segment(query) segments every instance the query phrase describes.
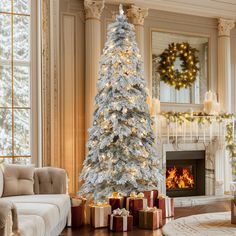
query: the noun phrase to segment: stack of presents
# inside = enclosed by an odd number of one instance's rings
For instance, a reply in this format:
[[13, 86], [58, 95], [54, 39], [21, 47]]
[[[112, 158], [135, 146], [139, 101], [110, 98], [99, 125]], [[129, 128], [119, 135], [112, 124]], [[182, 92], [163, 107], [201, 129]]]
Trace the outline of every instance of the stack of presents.
[[[107, 202], [98, 203], [89, 205], [90, 217], [90, 223], [92, 227], [97, 228], [108, 227], [109, 230], [117, 232], [126, 231], [131, 231], [135, 225], [140, 228], [153, 230], [161, 228], [163, 224], [163, 219], [174, 217], [174, 204], [173, 199], [166, 196], [158, 195], [158, 190], [153, 190], [151, 191], [144, 191], [138, 194], [132, 192], [129, 197], [122, 197], [119, 193], [115, 192], [107, 200]], [[86, 199], [80, 198], [74, 199], [74, 204], [72, 199], [72, 225], [80, 226], [84, 224], [85, 211]], [[78, 211], [74, 215], [73, 211]]]

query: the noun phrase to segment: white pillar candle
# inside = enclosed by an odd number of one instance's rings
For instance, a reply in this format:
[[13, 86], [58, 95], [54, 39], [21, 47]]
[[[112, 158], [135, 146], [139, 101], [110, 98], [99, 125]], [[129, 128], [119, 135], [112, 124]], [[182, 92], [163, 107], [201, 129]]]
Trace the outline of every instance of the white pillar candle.
[[175, 129], [176, 143], [177, 143], [178, 129], [178, 122], [176, 120], [175, 125]]
[[205, 101], [204, 102], [204, 111], [208, 114], [212, 114], [214, 105], [212, 100], [207, 100]]
[[209, 124], [210, 128], [209, 129], [210, 143], [212, 140], [212, 124]]
[[184, 142], [185, 144], [186, 138], [186, 119], [183, 124], [183, 130]]
[[204, 145], [205, 143], [205, 123], [202, 125], [204, 126], [203, 129], [203, 135]]
[[233, 125], [232, 130], [232, 137], [234, 143], [234, 118], [232, 118]]
[[152, 107], [151, 105], [152, 109], [150, 110], [152, 110], [151, 115], [156, 116], [160, 113], [160, 100], [155, 98], [153, 98], [152, 101]]

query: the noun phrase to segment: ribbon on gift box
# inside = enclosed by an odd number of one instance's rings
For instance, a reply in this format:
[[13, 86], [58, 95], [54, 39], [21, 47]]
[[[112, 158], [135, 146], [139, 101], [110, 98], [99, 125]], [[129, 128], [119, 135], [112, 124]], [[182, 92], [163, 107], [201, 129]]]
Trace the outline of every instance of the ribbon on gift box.
[[[144, 225], [145, 229], [147, 226], [148, 220], [147, 222], [147, 217], [148, 213], [152, 212], [154, 212], [152, 213], [157, 212], [158, 209], [155, 207], [147, 207], [147, 208], [143, 210], [144, 214]], [[157, 225], [159, 229], [160, 223], [160, 217], [159, 219], [158, 214], [156, 218], [157, 220]]]
[[128, 222], [129, 210], [128, 212], [125, 208], [121, 209], [117, 208], [119, 209], [113, 210], [113, 214], [111, 214], [110, 221], [110, 230], [113, 230], [113, 224], [114, 218], [115, 216], [119, 216], [123, 218], [123, 231], [127, 231], [128, 227]]
[[101, 207], [108, 206], [110, 205], [106, 202], [95, 202], [97, 203], [92, 203], [88, 206], [95, 207], [96, 206], [97, 207]]
[[71, 197], [71, 203], [72, 207], [76, 207], [82, 205], [80, 204], [85, 204], [87, 200], [87, 199], [83, 197], [75, 196], [76, 197]]

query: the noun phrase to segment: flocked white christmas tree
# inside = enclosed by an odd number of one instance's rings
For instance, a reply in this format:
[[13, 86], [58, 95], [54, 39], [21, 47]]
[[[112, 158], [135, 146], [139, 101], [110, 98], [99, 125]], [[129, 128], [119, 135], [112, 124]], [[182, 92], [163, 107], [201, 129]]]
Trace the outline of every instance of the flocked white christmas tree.
[[154, 135], [152, 129], [152, 122], [146, 100], [147, 95], [143, 75], [143, 65], [135, 37], [134, 26], [128, 22], [120, 5], [120, 14], [116, 17], [116, 21], [109, 25], [107, 40], [100, 62], [100, 75], [97, 84], [97, 88], [98, 92], [95, 99], [96, 105], [94, 114], [93, 127], [89, 129], [88, 152], [80, 178], [84, 182], [78, 194], [93, 197], [95, 201], [100, 201], [111, 195], [112, 192], [117, 192], [126, 195], [133, 191], [140, 191], [156, 188], [161, 179], [159, 168], [159, 156], [155, 148], [154, 139]]

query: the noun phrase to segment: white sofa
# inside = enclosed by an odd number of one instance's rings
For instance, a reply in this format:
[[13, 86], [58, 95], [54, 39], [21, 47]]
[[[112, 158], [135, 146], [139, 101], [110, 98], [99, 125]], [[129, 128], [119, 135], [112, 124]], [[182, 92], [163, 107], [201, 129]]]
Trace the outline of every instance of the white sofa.
[[[22, 184], [22, 177], [14, 172], [12, 177], [10, 176], [4, 177], [5, 173], [0, 170], [0, 200], [6, 200], [13, 203], [17, 209], [18, 221], [18, 228], [21, 236], [57, 236], [62, 232], [66, 225], [70, 224], [71, 205], [69, 196], [67, 193], [67, 178], [66, 171], [62, 169], [49, 167], [39, 168], [34, 170], [33, 183], [33, 194], [29, 195], [8, 196], [4, 196], [4, 188], [16, 188]], [[6, 221], [6, 228], [5, 226], [6, 235], [8, 236], [11, 222], [11, 216], [10, 214]], [[24, 188], [25, 181], [23, 184], [21, 188]], [[5, 182], [7, 178], [9, 181]], [[1, 214], [1, 207], [0, 212]]]

